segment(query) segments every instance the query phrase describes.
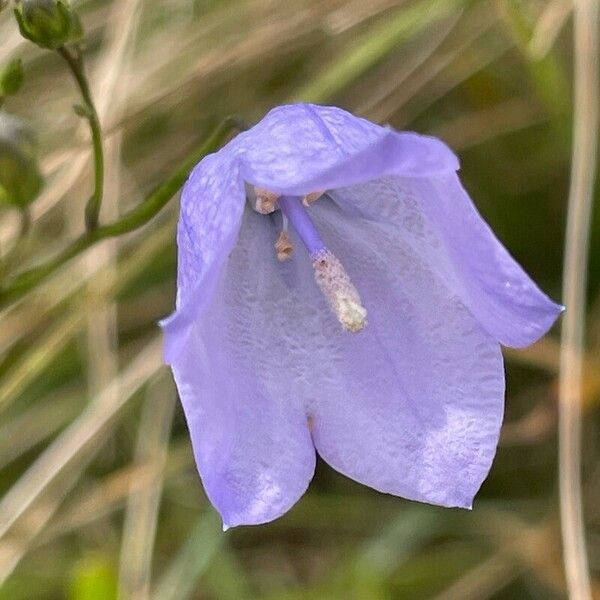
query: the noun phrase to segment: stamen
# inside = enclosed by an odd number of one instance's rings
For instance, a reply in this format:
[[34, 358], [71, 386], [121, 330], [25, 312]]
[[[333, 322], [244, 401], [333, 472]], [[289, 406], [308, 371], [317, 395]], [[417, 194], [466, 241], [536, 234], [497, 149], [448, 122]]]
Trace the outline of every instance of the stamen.
[[277, 240], [274, 245], [277, 255], [277, 259], [281, 262], [288, 260], [291, 256], [293, 252], [293, 246], [289, 237], [288, 231], [284, 229], [280, 234]]
[[348, 274], [339, 260], [328, 249], [324, 248], [312, 254], [311, 257], [315, 275], [315, 279], [318, 285], [339, 321], [345, 329], [351, 332], [358, 332], [365, 328], [367, 312], [363, 306], [358, 291], [352, 283]]
[[278, 202], [284, 216], [288, 218], [306, 247], [311, 258], [317, 284], [321, 290], [338, 320], [347, 331], [357, 332], [363, 329], [366, 324], [367, 311], [362, 305], [359, 293], [352, 283], [348, 274], [341, 263], [325, 245], [301, 201], [298, 197], [281, 196]]
[[302, 202], [304, 206], [308, 207], [317, 200], [323, 195], [323, 192], [319, 191], [315, 192], [314, 192], [304, 195], [306, 196], [303, 196]]
[[254, 207], [255, 210], [261, 214], [269, 214], [275, 211], [275, 209], [279, 195], [263, 188], [255, 187], [254, 189], [256, 197], [256, 201]]

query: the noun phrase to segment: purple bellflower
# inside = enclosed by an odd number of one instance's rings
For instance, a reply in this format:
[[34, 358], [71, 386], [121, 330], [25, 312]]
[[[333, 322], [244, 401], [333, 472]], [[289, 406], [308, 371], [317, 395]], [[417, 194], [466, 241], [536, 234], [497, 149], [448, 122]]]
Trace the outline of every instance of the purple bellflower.
[[315, 470], [315, 451], [337, 471], [377, 490], [415, 500], [451, 507], [469, 507], [493, 461], [502, 420], [505, 383], [500, 344], [519, 348], [534, 342], [550, 328], [563, 307], [552, 302], [515, 262], [477, 212], [457, 177], [458, 158], [438, 139], [379, 126], [335, 107], [297, 104], [274, 108], [257, 124], [196, 165], [182, 193], [178, 238], [177, 311], [164, 322], [166, 359], [172, 367], [188, 423], [196, 461], [208, 497], [222, 516], [224, 527], [269, 522], [286, 512], [304, 494]]

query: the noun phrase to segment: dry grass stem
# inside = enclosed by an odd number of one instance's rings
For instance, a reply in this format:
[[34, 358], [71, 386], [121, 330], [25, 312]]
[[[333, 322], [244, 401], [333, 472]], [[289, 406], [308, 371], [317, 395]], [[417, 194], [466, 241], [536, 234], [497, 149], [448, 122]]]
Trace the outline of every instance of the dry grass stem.
[[141, 489], [133, 482], [127, 504], [122, 539], [120, 564], [119, 593], [123, 599], [134, 600], [149, 600], [150, 594], [152, 556], [165, 468], [167, 463], [168, 447], [175, 404], [177, 398], [170, 380], [165, 378], [156, 382], [148, 391], [138, 430], [138, 435], [134, 460], [141, 464], [149, 462], [155, 467], [151, 474], [151, 482]]
[[567, 308], [562, 327], [560, 362], [559, 412], [559, 474], [560, 506], [564, 561], [570, 600], [587, 600], [591, 598], [591, 590], [587, 556], [581, 488], [581, 438], [582, 374], [584, 355], [584, 337], [589, 241], [597, 149], [599, 91], [598, 68], [598, 25], [599, 7], [596, 0], [576, 0], [574, 7], [575, 75], [572, 165], [563, 275], [563, 300]]
[[[162, 365], [161, 341], [156, 339], [151, 342], [135, 357], [124, 371], [104, 388], [90, 403], [86, 409], [38, 458], [18, 481], [0, 501], [0, 539], [4, 536], [35, 500], [69, 467], [83, 468], [91, 458], [89, 451], [91, 446], [97, 447], [97, 443], [107, 431], [112, 421], [137, 391], [152, 377], [159, 371]], [[114, 388], [120, 389], [119, 397], [114, 395]]]

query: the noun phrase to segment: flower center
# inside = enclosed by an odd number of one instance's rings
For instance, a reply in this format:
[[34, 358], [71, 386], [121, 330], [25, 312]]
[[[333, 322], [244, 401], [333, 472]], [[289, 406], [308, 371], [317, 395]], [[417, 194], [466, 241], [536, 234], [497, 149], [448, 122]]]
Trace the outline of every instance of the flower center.
[[[294, 228], [307, 249], [312, 262], [316, 282], [342, 326], [348, 331], [357, 332], [363, 329], [366, 324], [367, 311], [363, 306], [358, 292], [342, 264], [326, 246], [305, 208], [306, 203], [298, 197], [288, 196], [278, 197], [278, 204], [285, 218]], [[283, 240], [281, 235], [276, 245], [280, 260], [280, 251], [277, 246]], [[286, 230], [283, 231], [283, 239], [289, 241]]]

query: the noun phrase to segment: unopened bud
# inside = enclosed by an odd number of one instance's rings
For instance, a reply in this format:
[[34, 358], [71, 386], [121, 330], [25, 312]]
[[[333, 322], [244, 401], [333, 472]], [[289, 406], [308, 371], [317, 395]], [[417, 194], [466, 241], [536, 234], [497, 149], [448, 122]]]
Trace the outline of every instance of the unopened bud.
[[36, 142], [34, 133], [30, 126], [20, 119], [6, 113], [0, 112], [0, 202], [22, 207], [32, 202], [40, 191], [42, 184], [42, 179], [37, 165], [36, 154]]
[[24, 77], [22, 63], [20, 59], [14, 59], [7, 64], [4, 68], [0, 68], [0, 96], [10, 96], [16, 94], [22, 86]]
[[78, 16], [64, 0], [17, 0], [14, 12], [21, 32], [24, 37], [44, 48], [53, 49], [59, 48], [65, 44], [79, 40], [84, 33]]

